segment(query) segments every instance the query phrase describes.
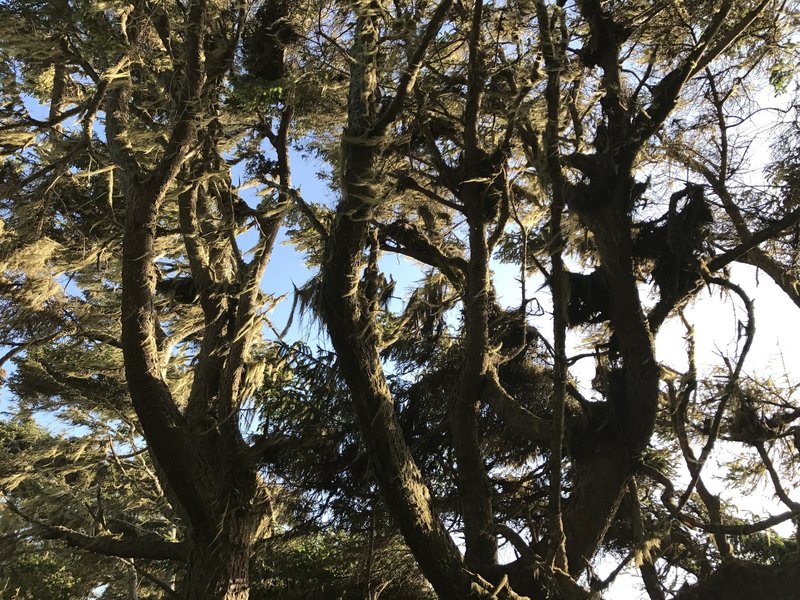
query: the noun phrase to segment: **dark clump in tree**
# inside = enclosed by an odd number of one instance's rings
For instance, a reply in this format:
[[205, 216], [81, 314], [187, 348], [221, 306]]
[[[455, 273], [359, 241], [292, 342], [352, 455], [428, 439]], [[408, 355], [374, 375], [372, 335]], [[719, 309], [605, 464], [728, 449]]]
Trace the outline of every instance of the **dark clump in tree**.
[[569, 325], [576, 325], [588, 323], [596, 323], [608, 320], [610, 297], [601, 271], [595, 271], [590, 274], [567, 273], [569, 295], [567, 316]]
[[242, 46], [245, 67], [250, 75], [268, 82], [277, 82], [285, 77], [285, 57], [287, 46], [296, 42], [299, 36], [291, 20], [290, 9], [290, 3], [284, 0], [267, 0], [259, 5], [252, 19], [248, 21], [243, 35]]

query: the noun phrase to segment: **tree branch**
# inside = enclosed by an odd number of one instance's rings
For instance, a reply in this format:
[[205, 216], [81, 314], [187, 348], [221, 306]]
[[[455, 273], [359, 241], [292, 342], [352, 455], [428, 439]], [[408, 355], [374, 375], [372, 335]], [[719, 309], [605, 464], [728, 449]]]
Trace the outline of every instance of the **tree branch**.
[[503, 419], [504, 424], [509, 430], [534, 442], [543, 444], [548, 442], [551, 437], [552, 423], [537, 416], [521, 405], [503, 388], [495, 369], [486, 374], [487, 384], [485, 399], [494, 412]]
[[385, 130], [397, 117], [403, 108], [406, 98], [413, 88], [429, 47], [441, 29], [449, 9], [452, 4], [452, 0], [442, 0], [435, 10], [428, 23], [406, 68], [401, 77], [395, 96], [378, 117], [370, 130], [372, 135], [381, 135]]
[[43, 539], [59, 539], [74, 547], [110, 556], [125, 558], [138, 558], [156, 560], [174, 560], [181, 561], [186, 559], [186, 548], [184, 542], [170, 542], [156, 535], [141, 536], [134, 539], [112, 535], [89, 536], [65, 527], [52, 525], [31, 516], [19, 508], [7, 495], [3, 494], [6, 506], [13, 512], [26, 521], [44, 529]]

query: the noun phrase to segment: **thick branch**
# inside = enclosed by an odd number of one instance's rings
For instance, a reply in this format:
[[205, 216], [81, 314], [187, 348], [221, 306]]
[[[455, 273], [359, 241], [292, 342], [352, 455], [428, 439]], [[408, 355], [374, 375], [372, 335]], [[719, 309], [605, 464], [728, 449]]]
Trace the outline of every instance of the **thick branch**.
[[[130, 150], [121, 147], [122, 140], [117, 140], [115, 156], [126, 171], [126, 214], [123, 237], [122, 280], [122, 340], [126, 377], [132, 400], [149, 445], [174, 492], [195, 525], [210, 525], [212, 507], [204, 500], [214, 496], [216, 477], [212, 474], [200, 450], [195, 444], [162, 376], [157, 340], [158, 319], [154, 303], [156, 228], [160, 206], [184, 161], [194, 135], [203, 84], [203, 38], [206, 7], [203, 0], [191, 3], [187, 28], [187, 65], [185, 86], [178, 105], [178, 118], [165, 152], [155, 169], [146, 175], [141, 173]], [[110, 109], [124, 111], [121, 102], [125, 96], [118, 95]], [[109, 136], [116, 137], [121, 133], [115, 125]]]
[[63, 526], [52, 525], [30, 516], [5, 496], [5, 505], [13, 512], [26, 521], [31, 523], [44, 530], [43, 539], [59, 539], [71, 546], [82, 549], [106, 555], [124, 558], [139, 558], [155, 560], [186, 560], [186, 550], [184, 542], [170, 542], [156, 535], [141, 535], [134, 538], [104, 534], [95, 536], [86, 535]]
[[109, 535], [88, 536], [61, 526], [47, 526], [43, 538], [48, 539], [60, 539], [74, 547], [106, 555], [132, 559], [171, 560], [183, 561], [186, 557], [186, 551], [185, 544], [181, 542], [170, 542], [156, 536], [144, 536], [137, 539], [131, 539]]
[[363, 250], [367, 243], [373, 207], [378, 203], [375, 186], [381, 150], [380, 139], [372, 136], [375, 86], [374, 65], [378, 50], [375, 3], [363, 3], [354, 34], [348, 108], [348, 123], [342, 141], [342, 194], [328, 240], [322, 271], [321, 291], [323, 316], [345, 380], [348, 386], [372, 467], [387, 506], [425, 575], [441, 598], [456, 600], [468, 596], [472, 579], [463, 568], [460, 553], [434, 510], [431, 495], [404, 439], [378, 353], [379, 331], [359, 279], [363, 265]]
[[[383, 248], [408, 256], [438, 269], [445, 275], [450, 282], [459, 287], [463, 287], [467, 266], [467, 261], [460, 257], [447, 255], [437, 247], [421, 232], [414, 225], [400, 221], [380, 226], [379, 235]], [[400, 247], [386, 245], [386, 239], [391, 239], [399, 243]]]
[[537, 416], [521, 405], [503, 388], [496, 372], [493, 368], [487, 375], [485, 399], [494, 412], [503, 419], [504, 425], [511, 431], [532, 441], [543, 444], [547, 443], [551, 436], [551, 423]]
[[551, 273], [550, 284], [553, 300], [554, 363], [553, 372], [553, 422], [551, 427], [549, 513], [551, 540], [550, 557], [555, 567], [565, 572], [570, 572], [567, 560], [566, 537], [563, 520], [561, 495], [567, 371], [566, 346], [566, 318], [569, 295], [563, 257], [562, 216], [565, 206], [565, 183], [561, 167], [560, 151], [558, 145], [561, 75], [564, 60], [563, 47], [556, 49], [547, 9], [543, 0], [537, 0], [536, 7], [544, 56], [548, 74], [546, 91], [547, 111], [547, 122], [544, 139], [544, 146], [549, 175], [552, 182], [552, 201], [548, 231], [550, 241]]
[[715, 38], [722, 28], [727, 17], [734, 5], [733, 0], [727, 0], [720, 7], [703, 33], [699, 42], [681, 64], [665, 76], [659, 84], [652, 90], [653, 101], [646, 111], [642, 112], [636, 119], [637, 133], [636, 148], [640, 147], [661, 125], [676, 105], [680, 94], [686, 82], [703, 70], [722, 53], [729, 48], [768, 6], [771, 0], [763, 0], [754, 7], [715, 41]]

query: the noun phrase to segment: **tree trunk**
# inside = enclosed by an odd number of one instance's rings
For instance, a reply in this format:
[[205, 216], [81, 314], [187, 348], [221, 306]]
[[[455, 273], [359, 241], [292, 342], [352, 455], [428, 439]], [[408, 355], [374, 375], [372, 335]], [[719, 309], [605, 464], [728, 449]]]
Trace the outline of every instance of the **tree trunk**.
[[223, 517], [217, 531], [191, 531], [188, 540], [187, 573], [185, 593], [187, 600], [248, 600], [250, 587], [249, 568], [254, 536], [252, 527], [255, 516], [251, 510], [237, 507], [234, 512]]
[[613, 448], [601, 447], [596, 454], [575, 460], [575, 474], [576, 486], [565, 508], [564, 521], [567, 542], [566, 547], [570, 573], [577, 577], [583, 572], [605, 535], [616, 513], [632, 470], [618, 454]]
[[611, 415], [614, 426], [602, 435], [609, 436], [595, 448], [575, 457], [576, 487], [565, 510], [565, 524], [569, 570], [575, 578], [582, 573], [603, 539], [624, 494], [625, 488], [640, 454], [647, 446], [654, 430], [658, 402], [659, 368], [655, 358], [654, 341], [642, 309], [632, 255], [631, 221], [628, 212], [631, 176], [626, 171], [610, 180], [603, 178], [596, 182], [597, 188], [610, 201], [604, 204], [591, 204], [591, 198], [584, 199], [585, 204], [574, 207], [590, 227], [595, 236], [602, 261], [600, 271], [610, 299], [608, 316], [619, 356], [622, 360], [619, 385], [609, 392], [605, 404]]
[[128, 584], [128, 591], [127, 600], [139, 600], [139, 584], [138, 575], [135, 568], [133, 563], [130, 563], [127, 568]]
[[800, 587], [800, 568], [795, 564], [762, 565], [741, 560], [732, 560], [722, 565], [709, 577], [697, 585], [683, 588], [677, 596], [678, 600], [793, 600], [797, 598]]
[[190, 547], [187, 577], [186, 596], [188, 600], [247, 600], [249, 596], [249, 571], [250, 547], [236, 548], [229, 546], [225, 549], [199, 541]]

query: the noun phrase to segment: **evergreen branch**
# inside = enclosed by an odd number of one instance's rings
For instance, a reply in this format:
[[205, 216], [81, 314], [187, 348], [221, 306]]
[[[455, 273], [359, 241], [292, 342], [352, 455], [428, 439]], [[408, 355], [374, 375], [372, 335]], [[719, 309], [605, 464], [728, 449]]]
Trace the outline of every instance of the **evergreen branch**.
[[453, 0], [441, 0], [428, 23], [410, 60], [401, 77], [395, 96], [377, 118], [371, 129], [371, 135], [382, 135], [385, 130], [397, 117], [403, 108], [406, 98], [413, 88], [429, 48], [442, 26]]
[[78, 333], [80, 335], [94, 341], [100, 342], [119, 349], [123, 348], [122, 342], [117, 338], [105, 333], [93, 330], [85, 330]]
[[[741, 287], [725, 279], [709, 277], [706, 282], [715, 284], [730, 290], [737, 294], [745, 305], [748, 319], [745, 332], [745, 344], [727, 383], [714, 415], [706, 443], [702, 449], [699, 459], [695, 459], [687, 443], [682, 444], [686, 458], [687, 467], [690, 471], [691, 477], [689, 484], [672, 512], [673, 516], [678, 514], [690, 497], [699, 480], [703, 468], [714, 446], [718, 436], [727, 404], [734, 392], [742, 369], [752, 344], [755, 333], [755, 320], [753, 303]], [[682, 415], [674, 417], [682, 420]]]
[[[449, 281], [458, 287], [463, 287], [468, 266], [467, 261], [461, 257], [448, 255], [436, 246], [420, 231], [414, 225], [401, 221], [397, 221], [389, 224], [378, 224], [381, 247], [386, 250], [406, 255], [438, 269], [447, 277]], [[393, 239], [401, 245], [397, 246], [387, 244], [387, 239]]]
[[[32, 347], [52, 341], [66, 334], [63, 330], [58, 332], [41, 338], [32, 339], [18, 344], [9, 344], [7, 341], [5, 345], [11, 345], [10, 349], [0, 356], [0, 374], [3, 373], [3, 365], [9, 360], [19, 353], [27, 350]], [[0, 383], [2, 380], [4, 376], [0, 375]]]
[[186, 560], [186, 545], [182, 542], [171, 542], [155, 535], [143, 535], [133, 539], [105, 534], [94, 536], [86, 535], [63, 526], [49, 524], [28, 514], [16, 505], [7, 495], [3, 494], [5, 505], [14, 513], [26, 521], [43, 529], [44, 533], [43, 538], [61, 540], [74, 547], [110, 556], [132, 559], [137, 558], [155, 560]]
[[721, 534], [731, 536], [745, 536], [764, 531], [800, 516], [800, 510], [790, 510], [751, 523], [729, 524], [708, 524], [690, 515], [684, 514], [677, 510], [674, 498], [676, 491], [672, 482], [668, 476], [655, 467], [646, 463], [641, 463], [638, 467], [638, 471], [664, 487], [664, 491], [661, 497], [662, 502], [672, 515], [686, 525], [713, 534]]
[[[312, 205], [302, 196], [297, 188], [283, 186], [274, 181], [266, 180], [263, 184], [290, 198], [320, 237], [324, 241], [328, 240], [329, 233], [323, 224], [311, 208]], [[263, 216], [265, 212], [258, 209], [242, 206], [241, 210], [243, 214], [255, 217]]]
[[501, 523], [495, 523], [495, 531], [509, 542], [520, 555], [523, 560], [529, 564], [535, 564], [538, 560], [538, 556], [531, 546], [522, 538], [522, 536], [510, 527]]
[[550, 440], [552, 424], [548, 421], [539, 417], [524, 407], [505, 390], [500, 381], [497, 373], [494, 369], [485, 375], [487, 388], [485, 398], [492, 410], [502, 418], [505, 426], [510, 430], [536, 443], [544, 444]]
[[185, 600], [183, 596], [177, 593], [169, 584], [138, 565], [132, 560], [122, 558], [123, 562], [133, 568], [135, 572], [155, 585], [167, 594], [171, 598], [178, 600]]
[[790, 227], [800, 223], [800, 208], [796, 208], [781, 218], [773, 222], [769, 225], [758, 231], [749, 235], [745, 241], [709, 261], [706, 266], [710, 272], [715, 272], [723, 268], [729, 264], [744, 257], [750, 252], [764, 242], [773, 240], [782, 232]]
[[731, 27], [715, 42], [712, 41], [720, 31], [734, 4], [732, 0], [726, 0], [717, 11], [703, 33], [699, 42], [681, 64], [666, 75], [652, 90], [653, 100], [648, 109], [638, 115], [634, 124], [637, 134], [634, 146], [636, 150], [658, 129], [675, 106], [686, 82], [703, 70], [722, 53], [729, 48], [758, 17], [772, 0], [763, 0], [749, 11], [736, 23]]
[[[761, 2], [754, 7], [743, 16], [738, 22], [728, 29], [714, 45], [709, 48], [704, 44], [702, 56], [698, 58], [690, 71], [689, 79], [704, 69], [721, 54], [726, 51], [761, 14], [772, 0], [761, 0]], [[725, 15], [727, 10], [733, 2], [726, 2], [720, 9], [718, 15]], [[712, 23], [712, 27], [707, 30], [710, 33], [716, 33], [716, 29]]]
[[[267, 217], [257, 217], [256, 221], [260, 231], [256, 257], [244, 272], [238, 273], [241, 290], [237, 299], [233, 335], [221, 376], [220, 391], [217, 400], [218, 417], [227, 436], [237, 443], [243, 443], [238, 421], [239, 417], [238, 410], [247, 394], [252, 394], [262, 381], [247, 381], [248, 376], [252, 377], [255, 373], [248, 373], [246, 361], [256, 330], [258, 303], [261, 282], [270, 259], [279, 230], [290, 205], [289, 199], [285, 193], [280, 193], [277, 209]], [[278, 156], [279, 184], [283, 190], [291, 189], [291, 176], [288, 150], [289, 132], [294, 112], [292, 105], [287, 105], [282, 112], [278, 131], [271, 142]]]
[[45, 528], [44, 539], [59, 539], [74, 547], [101, 554], [123, 558], [138, 558], [154, 560], [172, 560], [181, 561], [186, 559], [186, 547], [184, 543], [168, 541], [156, 536], [143, 536], [138, 539], [128, 539], [110, 535], [88, 536], [61, 526], [48, 526], [38, 523]]
[[288, 453], [321, 446], [325, 441], [316, 434], [302, 438], [282, 437], [269, 436], [265, 435], [257, 437], [250, 446], [248, 453], [254, 463], [262, 465], [272, 464], [279, 461]]
[[422, 185], [413, 178], [400, 171], [393, 171], [388, 174], [395, 178], [400, 186], [404, 188], [413, 190], [418, 192], [435, 202], [444, 206], [463, 213], [464, 209], [463, 205], [449, 200], [436, 193]]
[[780, 480], [780, 478], [762, 440], [756, 440], [754, 445], [758, 452], [773, 484], [776, 496], [793, 512], [800, 512], [800, 504], [790, 498]]

